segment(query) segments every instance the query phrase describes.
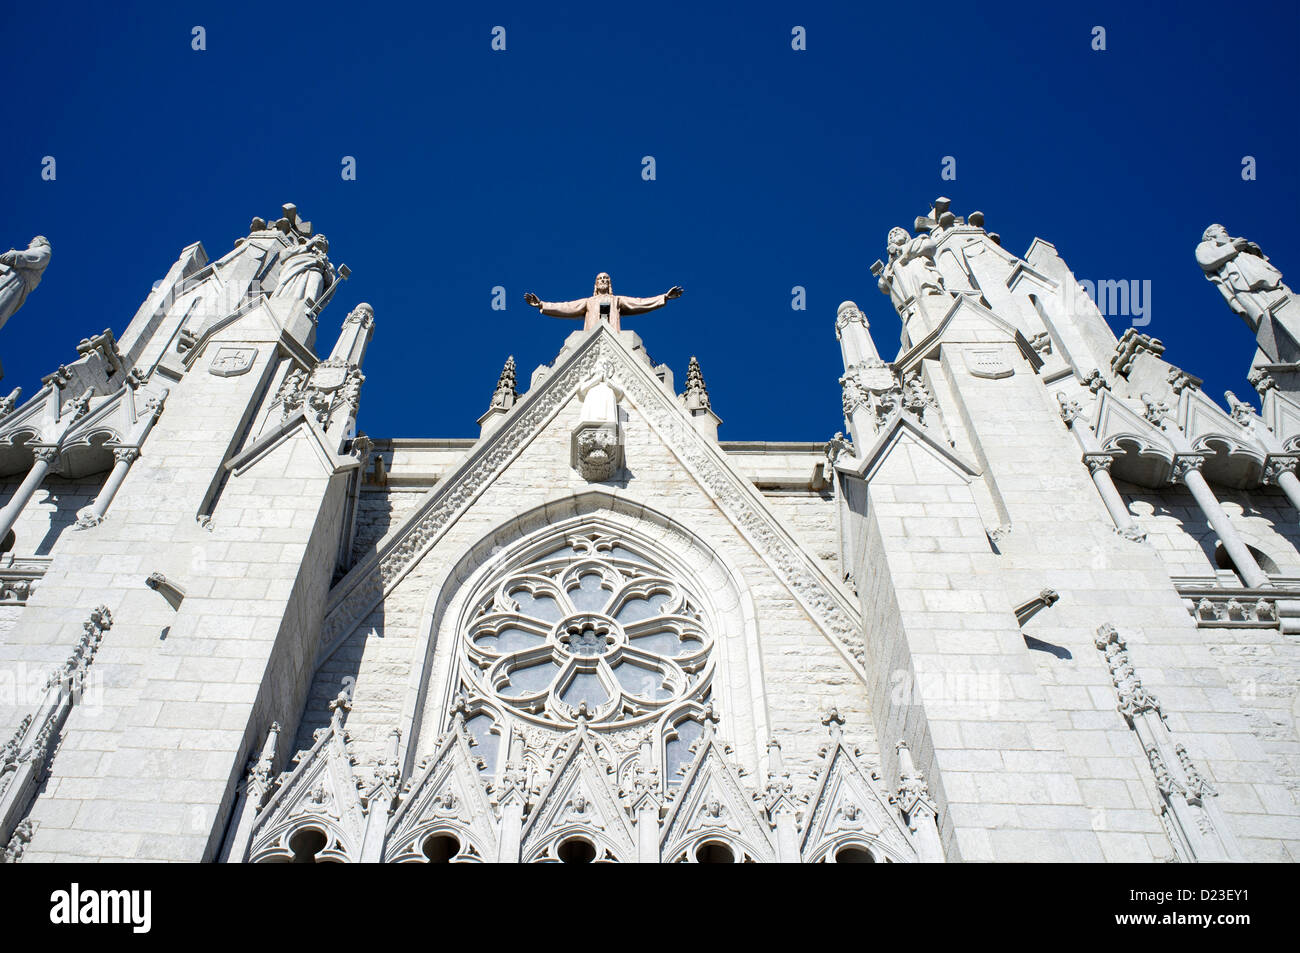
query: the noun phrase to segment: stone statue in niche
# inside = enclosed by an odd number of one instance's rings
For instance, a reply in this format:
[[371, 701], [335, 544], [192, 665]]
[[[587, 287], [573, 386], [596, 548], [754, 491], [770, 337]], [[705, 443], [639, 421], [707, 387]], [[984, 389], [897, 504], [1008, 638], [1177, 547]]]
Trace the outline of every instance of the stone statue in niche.
[[38, 235], [33, 238], [26, 250], [11, 249], [0, 255], [0, 328], [22, 306], [30, 292], [38, 285], [51, 257], [51, 245], [46, 237]]
[[587, 481], [597, 482], [611, 479], [622, 463], [623, 455], [622, 439], [618, 416], [618, 403], [624, 394], [601, 370], [579, 384], [577, 393], [582, 402], [581, 419], [573, 434], [575, 465]]

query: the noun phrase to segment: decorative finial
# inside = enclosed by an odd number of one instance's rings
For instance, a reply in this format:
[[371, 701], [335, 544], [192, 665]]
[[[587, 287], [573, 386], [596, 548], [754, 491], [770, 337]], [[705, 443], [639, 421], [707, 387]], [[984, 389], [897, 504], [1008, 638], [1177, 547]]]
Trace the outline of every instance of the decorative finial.
[[373, 327], [374, 323], [374, 309], [369, 303], [361, 302], [351, 311], [345, 320], [344, 325], [357, 323], [367, 328]]
[[706, 386], [697, 357], [692, 356], [689, 361], [685, 392], [682, 396], [686, 409], [692, 411], [709, 409], [711, 405]]
[[518, 397], [515, 359], [511, 354], [504, 365], [494, 392], [490, 407], [508, 409], [513, 406]]

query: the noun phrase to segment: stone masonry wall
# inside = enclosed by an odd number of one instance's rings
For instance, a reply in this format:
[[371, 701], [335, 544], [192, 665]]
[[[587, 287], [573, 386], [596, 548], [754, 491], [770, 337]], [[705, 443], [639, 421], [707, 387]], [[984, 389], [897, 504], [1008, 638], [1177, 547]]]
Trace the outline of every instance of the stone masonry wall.
[[[879, 750], [870, 727], [863, 687], [837, 651], [793, 599], [789, 591], [633, 407], [625, 425], [630, 482], [614, 492], [632, 502], [666, 509], [668, 515], [710, 542], [737, 565], [754, 600], [760, 634], [759, 645], [720, 646], [724, 669], [717, 680], [724, 735], [737, 745], [740, 762], [756, 772], [766, 735], [754, 719], [767, 718], [771, 734], [782, 740], [786, 762], [796, 777], [816, 767], [816, 752], [825, 739], [820, 712], [834, 704], [849, 719], [848, 733], [870, 756]], [[388, 731], [399, 722], [419, 640], [422, 617], [430, 600], [430, 579], [456, 555], [514, 517], [549, 501], [560, 508], [567, 499], [591, 487], [569, 464], [571, 430], [579, 420], [580, 402], [571, 400], [416, 566], [318, 671], [296, 746], [302, 749], [310, 744], [310, 730], [328, 721], [326, 705], [347, 678], [354, 678], [356, 689], [348, 727], [362, 762], [378, 758]], [[433, 732], [425, 732], [418, 741], [420, 753], [430, 749]], [[439, 671], [452, 645], [437, 645]], [[438, 697], [440, 686], [433, 686], [429, 696]]]

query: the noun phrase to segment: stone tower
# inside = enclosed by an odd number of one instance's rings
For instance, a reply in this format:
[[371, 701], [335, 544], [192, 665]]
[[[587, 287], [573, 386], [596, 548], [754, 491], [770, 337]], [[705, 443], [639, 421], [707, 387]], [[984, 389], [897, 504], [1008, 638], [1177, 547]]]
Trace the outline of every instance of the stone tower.
[[961, 219], [942, 198], [908, 230], [893, 229], [875, 273], [901, 320], [901, 350], [891, 362], [879, 356], [863, 309], [846, 301], [835, 315], [846, 431], [827, 442], [722, 442], [706, 357], [688, 362], [682, 393], [629, 324], [681, 294], [621, 297], [603, 272], [591, 297], [530, 305], [585, 323], [524, 383], [508, 357], [473, 438], [366, 438], [353, 432], [373, 311], [357, 305], [328, 359], [311, 350], [317, 321], [345, 270], [291, 205], [215, 263], [190, 246], [122, 333], [89, 337], [31, 400], [0, 405], [0, 466], [4, 491], [0, 665], [28, 687], [0, 710], [8, 734], [0, 780], [0, 840], [6, 860], [133, 859], [245, 862], [826, 862], [1294, 860], [1300, 848], [1295, 708], [1300, 598], [1297, 461], [1300, 409], [1288, 375], [1289, 291], [1255, 260], [1258, 249], [1210, 230], [1196, 260], [1259, 336], [1260, 411], [1230, 396], [1226, 413], [1136, 329], [1118, 339], [1051, 244], [1036, 239], [1022, 259], [1006, 251], [978, 212]]

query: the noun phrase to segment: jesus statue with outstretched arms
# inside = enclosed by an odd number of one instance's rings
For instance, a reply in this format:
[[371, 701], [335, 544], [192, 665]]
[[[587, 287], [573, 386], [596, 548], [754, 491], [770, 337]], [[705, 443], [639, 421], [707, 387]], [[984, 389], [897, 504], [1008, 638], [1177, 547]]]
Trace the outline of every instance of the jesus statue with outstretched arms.
[[603, 272], [596, 276], [594, 292], [591, 297], [562, 302], [544, 302], [531, 292], [525, 293], [525, 300], [529, 305], [540, 309], [543, 314], [561, 318], [584, 319], [584, 330], [589, 331], [601, 324], [606, 324], [614, 331], [621, 331], [620, 316], [646, 313], [664, 306], [667, 301], [678, 297], [684, 292], [681, 287], [675, 286], [665, 293], [651, 297], [635, 297], [616, 295], [612, 293], [610, 276]]

